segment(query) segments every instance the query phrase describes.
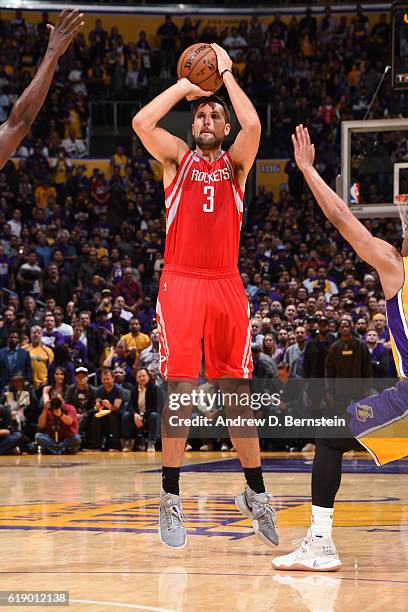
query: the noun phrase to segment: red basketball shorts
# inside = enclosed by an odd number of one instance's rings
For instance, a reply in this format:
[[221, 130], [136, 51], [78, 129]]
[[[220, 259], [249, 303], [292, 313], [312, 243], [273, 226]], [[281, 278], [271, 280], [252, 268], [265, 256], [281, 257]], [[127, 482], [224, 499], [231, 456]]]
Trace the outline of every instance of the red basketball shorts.
[[238, 269], [202, 270], [171, 265], [165, 265], [161, 278], [156, 310], [159, 333], [160, 353], [160, 372], [167, 379], [198, 379], [204, 351], [205, 373], [208, 378], [251, 378], [253, 369], [250, 338], [249, 307]]

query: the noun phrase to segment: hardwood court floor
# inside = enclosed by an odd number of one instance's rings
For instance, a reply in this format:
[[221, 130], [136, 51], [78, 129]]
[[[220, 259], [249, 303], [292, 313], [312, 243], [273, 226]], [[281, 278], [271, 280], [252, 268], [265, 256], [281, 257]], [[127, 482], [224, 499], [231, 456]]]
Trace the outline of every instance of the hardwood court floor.
[[[407, 483], [408, 461], [400, 461], [379, 471], [363, 452], [344, 460], [345, 472], [336, 512], [334, 536], [343, 562], [342, 571], [332, 574], [284, 573], [273, 571], [271, 557], [293, 550], [292, 540], [303, 536], [309, 521], [311, 455], [264, 453], [267, 487], [275, 496], [280, 524], [281, 546], [270, 550], [252, 536], [249, 523], [235, 509], [232, 498], [243, 489], [243, 480], [235, 453], [186, 453], [182, 489], [189, 536], [188, 546], [178, 552], [160, 545], [157, 532], [157, 506], [160, 487], [160, 456], [143, 453], [115, 454], [86, 452], [74, 457], [29, 456], [0, 458], [2, 505], [0, 509], [0, 590], [62, 590], [70, 592], [72, 612], [82, 610], [91, 612], [128, 609], [176, 612], [209, 612], [221, 610], [253, 612], [280, 611], [344, 612], [349, 611], [408, 611], [408, 502]], [[48, 610], [44, 606], [35, 608], [21, 607], [17, 610]]]

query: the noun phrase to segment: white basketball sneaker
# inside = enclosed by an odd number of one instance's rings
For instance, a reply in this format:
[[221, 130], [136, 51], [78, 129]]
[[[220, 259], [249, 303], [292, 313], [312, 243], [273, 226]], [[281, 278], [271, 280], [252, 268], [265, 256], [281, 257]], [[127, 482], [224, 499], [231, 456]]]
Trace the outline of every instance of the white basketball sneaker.
[[295, 570], [304, 571], [327, 572], [336, 571], [340, 569], [341, 563], [334, 543], [331, 537], [316, 536], [312, 536], [310, 528], [306, 536], [302, 541], [301, 546], [296, 550], [288, 555], [277, 557], [272, 561], [272, 565], [275, 569], [282, 570]]

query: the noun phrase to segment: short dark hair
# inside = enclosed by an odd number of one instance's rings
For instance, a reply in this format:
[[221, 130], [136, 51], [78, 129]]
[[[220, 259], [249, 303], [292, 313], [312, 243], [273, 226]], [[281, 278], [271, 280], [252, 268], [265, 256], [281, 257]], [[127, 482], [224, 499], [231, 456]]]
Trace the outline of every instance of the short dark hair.
[[230, 123], [230, 113], [229, 108], [224, 98], [216, 95], [212, 95], [208, 97], [204, 96], [195, 101], [192, 108], [193, 120], [194, 120], [196, 114], [200, 106], [207, 103], [211, 104], [218, 104], [222, 106], [226, 123]]
[[101, 376], [104, 375], [109, 374], [113, 377], [114, 375], [112, 369], [105, 367], [101, 369]]

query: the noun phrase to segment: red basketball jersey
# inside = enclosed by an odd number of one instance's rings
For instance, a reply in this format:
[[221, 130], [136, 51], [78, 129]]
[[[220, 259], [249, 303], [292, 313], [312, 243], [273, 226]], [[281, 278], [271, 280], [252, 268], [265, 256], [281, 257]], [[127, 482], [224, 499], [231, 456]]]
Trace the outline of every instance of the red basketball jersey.
[[240, 235], [243, 212], [243, 194], [238, 183], [230, 153], [222, 151], [220, 157], [212, 162], [207, 161], [196, 151], [188, 151], [183, 157], [173, 181], [165, 190], [166, 220], [166, 241], [164, 263], [195, 268], [210, 269], [232, 268], [237, 266]]

